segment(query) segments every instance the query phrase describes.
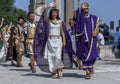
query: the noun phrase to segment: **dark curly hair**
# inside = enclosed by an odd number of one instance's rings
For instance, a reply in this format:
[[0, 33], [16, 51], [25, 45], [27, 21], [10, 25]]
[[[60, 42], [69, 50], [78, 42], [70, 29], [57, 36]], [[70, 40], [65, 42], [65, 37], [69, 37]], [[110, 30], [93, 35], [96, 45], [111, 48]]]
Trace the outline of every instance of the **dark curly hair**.
[[50, 11], [49, 15], [49, 19], [52, 20], [53, 20], [52, 13], [54, 11], [58, 12], [57, 13], [57, 19], [60, 20], [59, 14], [59, 10], [54, 8], [53, 7]]
[[17, 20], [23, 19], [24, 21], [24, 18], [20, 16], [20, 18], [19, 16]]
[[35, 14], [33, 12], [29, 12], [27, 15], [27, 19], [31, 14]]

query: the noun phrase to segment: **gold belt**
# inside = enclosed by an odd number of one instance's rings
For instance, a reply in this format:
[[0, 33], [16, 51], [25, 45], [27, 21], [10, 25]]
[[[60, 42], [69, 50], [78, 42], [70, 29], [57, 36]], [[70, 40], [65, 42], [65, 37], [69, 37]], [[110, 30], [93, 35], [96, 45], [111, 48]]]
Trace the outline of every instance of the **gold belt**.
[[57, 38], [58, 40], [60, 37], [60, 35], [49, 35], [49, 38], [52, 39], [52, 38], [55, 39]]

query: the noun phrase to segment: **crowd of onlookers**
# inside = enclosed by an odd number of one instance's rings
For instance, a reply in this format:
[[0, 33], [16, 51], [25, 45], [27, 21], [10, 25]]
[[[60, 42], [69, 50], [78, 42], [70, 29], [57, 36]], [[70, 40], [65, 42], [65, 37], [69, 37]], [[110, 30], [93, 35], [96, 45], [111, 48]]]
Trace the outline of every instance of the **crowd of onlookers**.
[[115, 29], [117, 30], [111, 30], [108, 28], [110, 27], [104, 24], [102, 25], [100, 25], [100, 31], [98, 35], [98, 41], [99, 45], [113, 45], [113, 49], [112, 49], [114, 53], [114, 50], [117, 50], [118, 53], [120, 50], [120, 34], [119, 27]]

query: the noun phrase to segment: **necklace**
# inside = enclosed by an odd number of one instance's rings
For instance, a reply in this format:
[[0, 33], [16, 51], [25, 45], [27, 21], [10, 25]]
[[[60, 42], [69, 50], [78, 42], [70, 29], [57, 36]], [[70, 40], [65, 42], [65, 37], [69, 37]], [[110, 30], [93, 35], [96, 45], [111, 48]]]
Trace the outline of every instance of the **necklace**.
[[59, 24], [61, 22], [58, 20], [52, 20], [51, 22], [54, 24]]

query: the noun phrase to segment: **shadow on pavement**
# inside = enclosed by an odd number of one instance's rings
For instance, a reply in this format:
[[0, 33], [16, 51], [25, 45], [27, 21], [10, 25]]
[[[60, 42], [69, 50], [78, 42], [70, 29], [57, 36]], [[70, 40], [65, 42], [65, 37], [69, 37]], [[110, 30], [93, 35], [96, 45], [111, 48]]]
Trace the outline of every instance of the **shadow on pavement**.
[[75, 73], [64, 73], [64, 77], [68, 77], [77, 78], [84, 78], [84, 75], [79, 74]]
[[29, 73], [31, 74], [22, 74], [22, 76], [34, 76], [47, 78], [51, 78], [53, 76], [50, 74], [35, 74]]
[[[84, 75], [79, 74], [75, 73], [65, 73], [64, 72], [63, 77], [76, 78], [84, 78]], [[47, 78], [51, 78], [52, 76], [52, 74], [22, 74], [22, 76], [34, 76]]]
[[29, 72], [31, 70], [29, 69], [8, 69], [11, 71], [22, 71]]
[[4, 67], [11, 67], [11, 64], [3, 64], [1, 63], [0, 65]]

